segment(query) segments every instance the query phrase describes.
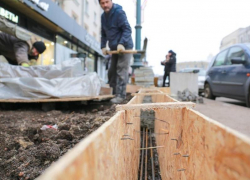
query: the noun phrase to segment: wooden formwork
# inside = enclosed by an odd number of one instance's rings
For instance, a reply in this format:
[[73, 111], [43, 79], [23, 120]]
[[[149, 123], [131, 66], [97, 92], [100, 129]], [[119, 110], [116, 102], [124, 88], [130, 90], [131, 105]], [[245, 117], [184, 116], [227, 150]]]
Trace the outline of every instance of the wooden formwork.
[[180, 109], [159, 109], [155, 111], [156, 118], [166, 121], [168, 123], [163, 123], [160, 121], [155, 121], [155, 132], [166, 132], [165, 129], [170, 133], [164, 136], [156, 136], [157, 144], [166, 147], [158, 149], [159, 159], [161, 171], [162, 179], [165, 180], [173, 179], [190, 180], [250, 180], [250, 143], [249, 139], [230, 129], [216, 122], [193, 110], [186, 108]]
[[[250, 179], [250, 143], [249, 139], [191, 109], [195, 105], [192, 103], [185, 103], [179, 102], [168, 96], [167, 93], [155, 88], [149, 89], [141, 89], [128, 104], [117, 106], [117, 114], [87, 138], [80, 143], [46, 171], [38, 180], [67, 180], [71, 179], [78, 180], [94, 180], [105, 179], [134, 180], [138, 179], [140, 137], [140, 120], [139, 118], [141, 109], [149, 109], [155, 111], [155, 133], [162, 133], [156, 137], [157, 146], [162, 146], [158, 150], [161, 173], [163, 180], [175, 180], [179, 179], [184, 180], [245, 180]], [[152, 103], [145, 104], [141, 104], [145, 96], [152, 96]]]
[[138, 173], [137, 170], [139, 167], [139, 151], [134, 149], [140, 147], [140, 135], [136, 132], [140, 131], [140, 121], [133, 121], [133, 117], [140, 115], [135, 111], [120, 111], [113, 117], [87, 138], [82, 141], [56, 163], [51, 166], [43, 175], [38, 178], [40, 180], [93, 180], [108, 179], [113, 180], [124, 179], [136, 179]]

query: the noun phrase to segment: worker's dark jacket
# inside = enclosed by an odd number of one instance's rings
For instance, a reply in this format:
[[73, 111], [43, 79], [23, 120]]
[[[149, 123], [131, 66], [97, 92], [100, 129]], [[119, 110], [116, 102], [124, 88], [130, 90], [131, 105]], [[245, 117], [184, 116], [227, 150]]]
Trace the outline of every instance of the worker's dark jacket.
[[[176, 72], [176, 55], [177, 54], [173, 53], [172, 54], [169, 61], [165, 63], [165, 65], [164, 71], [167, 72]], [[164, 65], [163, 63], [160, 64]]]
[[132, 32], [125, 13], [122, 9], [122, 6], [113, 3], [113, 6], [109, 13], [103, 13], [101, 17], [101, 25], [102, 23], [101, 32], [101, 36], [102, 34], [101, 41], [101, 48], [105, 48], [106, 46], [107, 41], [109, 41], [109, 46], [111, 50], [117, 50], [117, 46], [118, 44], [122, 44], [125, 48], [126, 49], [133, 49], [133, 43], [131, 35]]
[[17, 38], [6, 33], [0, 32], [0, 55], [2, 55], [7, 59], [10, 64], [16, 65], [24, 63], [29, 63], [29, 60], [28, 53], [31, 47], [29, 43], [25, 41], [18, 39]]

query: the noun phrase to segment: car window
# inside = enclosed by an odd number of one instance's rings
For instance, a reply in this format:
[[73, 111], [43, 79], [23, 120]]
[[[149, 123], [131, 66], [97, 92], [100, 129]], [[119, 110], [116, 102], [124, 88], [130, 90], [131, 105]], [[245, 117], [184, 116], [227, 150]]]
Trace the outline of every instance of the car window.
[[231, 65], [232, 64], [231, 59], [234, 57], [240, 57], [242, 61], [243, 61], [247, 60], [245, 59], [245, 55], [244, 50], [240, 47], [232, 47], [229, 51], [228, 58], [226, 63], [227, 65]]
[[228, 51], [229, 50], [226, 50], [222, 51], [222, 52], [218, 54], [216, 58], [213, 66], [218, 66], [225, 65], [226, 56]]

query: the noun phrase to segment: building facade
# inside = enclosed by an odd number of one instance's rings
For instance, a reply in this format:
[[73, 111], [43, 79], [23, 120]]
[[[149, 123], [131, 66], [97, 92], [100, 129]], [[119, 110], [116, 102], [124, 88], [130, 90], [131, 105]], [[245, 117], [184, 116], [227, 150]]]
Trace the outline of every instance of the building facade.
[[188, 68], [201, 68], [206, 70], [208, 68], [209, 62], [205, 61], [191, 61], [187, 62], [183, 62], [177, 63], [177, 72], [178, 72], [183, 69]]
[[237, 30], [228, 35], [222, 39], [220, 48], [221, 50], [227, 48], [225, 47], [229, 47], [231, 45], [241, 43], [249, 43], [250, 41], [250, 26], [249, 26], [245, 28], [240, 28]]
[[100, 42], [101, 38], [101, 20], [100, 22], [101, 15], [103, 11], [100, 6], [98, 0], [51, 0], [53, 1], [60, 7], [72, 18], [81, 26], [92, 36], [99, 42]]
[[[38, 58], [38, 64], [43, 65], [59, 64], [63, 61], [67, 60], [74, 56], [78, 56], [83, 61], [82, 66], [90, 72], [99, 71], [98, 73], [101, 77], [105, 76], [105, 67], [102, 52], [100, 48], [100, 17], [101, 11], [98, 0], [95, 2], [91, 0], [18, 0], [14, 1], [6, 0], [0, 0], [0, 16], [3, 16], [11, 22], [16, 24], [19, 27], [23, 29], [32, 36], [39, 40], [44, 41], [47, 48], [45, 52]], [[92, 15], [95, 11], [96, 19]], [[89, 8], [88, 12], [92, 14], [84, 13]], [[88, 25], [88, 29], [86, 29], [85, 23]]]

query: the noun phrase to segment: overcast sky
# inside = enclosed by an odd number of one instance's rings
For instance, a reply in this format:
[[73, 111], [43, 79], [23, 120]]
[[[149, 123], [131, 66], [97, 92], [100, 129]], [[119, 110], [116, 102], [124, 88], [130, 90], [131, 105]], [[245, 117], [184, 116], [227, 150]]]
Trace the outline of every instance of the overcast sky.
[[[250, 5], [250, 0], [148, 0], [144, 15], [144, 23], [142, 23], [142, 41], [146, 36], [148, 39], [147, 60], [149, 61], [149, 65], [154, 66], [154, 70], [161, 70], [160, 61], [164, 59], [167, 52], [171, 49], [177, 53], [177, 62], [193, 61], [206, 60], [210, 54], [215, 55], [219, 52], [220, 45], [222, 38], [240, 28], [250, 26], [250, 13], [249, 9]], [[133, 39], [135, 40], [135, 28], [136, 23], [135, 14], [135, 7], [134, 0], [113, 0], [113, 2], [121, 5], [125, 11], [133, 31]]]

